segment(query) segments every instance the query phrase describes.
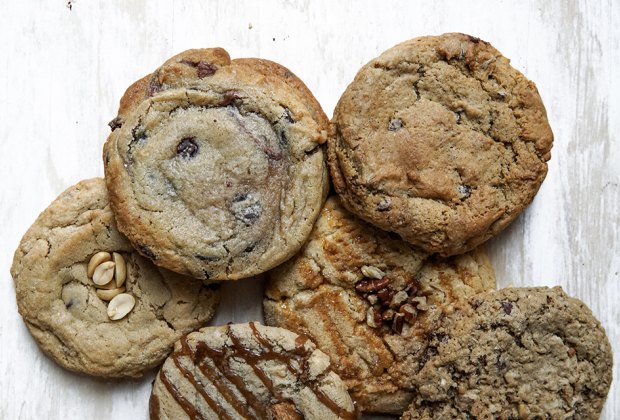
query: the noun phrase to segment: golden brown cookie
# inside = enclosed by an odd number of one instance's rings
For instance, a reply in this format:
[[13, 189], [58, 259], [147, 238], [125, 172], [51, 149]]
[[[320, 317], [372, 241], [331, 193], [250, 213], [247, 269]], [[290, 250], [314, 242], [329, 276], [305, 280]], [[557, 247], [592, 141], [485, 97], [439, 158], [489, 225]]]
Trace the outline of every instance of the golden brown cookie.
[[166, 361], [155, 380], [149, 406], [151, 419], [271, 419], [275, 420], [328, 419], [356, 419], [358, 414], [343, 382], [331, 369], [329, 357], [319, 350], [308, 338], [280, 328], [266, 327], [255, 323], [204, 328], [185, 337], [175, 344], [175, 350]]
[[510, 65], [508, 60], [487, 42], [467, 35], [451, 33], [438, 36], [420, 37], [395, 46], [364, 66], [343, 94], [334, 112], [334, 135], [328, 142], [329, 163], [334, 185], [349, 210], [382, 229], [398, 233], [405, 240], [429, 252], [448, 256], [462, 253], [472, 249], [501, 231], [530, 204], [545, 177], [553, 138], [544, 107], [535, 85]]
[[456, 304], [454, 312], [444, 314], [425, 351], [425, 356], [420, 363], [420, 372], [414, 376], [413, 381], [418, 392], [404, 419], [498, 418], [503, 419], [599, 419], [612, 379], [612, 350], [605, 332], [600, 323], [584, 303], [567, 295], [560, 287], [542, 288], [509, 288], [494, 292], [483, 293]]
[[223, 49], [188, 50], [170, 59], [152, 74], [134, 83], [122, 98], [118, 116], [110, 123], [113, 130], [104, 147], [105, 174], [111, 202], [119, 228], [143, 255], [162, 267], [203, 279], [231, 280], [253, 276], [280, 264], [299, 249], [307, 237], [324, 201], [328, 186], [327, 170], [321, 145], [327, 139], [328, 121], [317, 102], [302, 82], [289, 71], [276, 63], [258, 59], [231, 59]]
[[353, 398], [361, 410], [366, 411], [401, 414], [413, 398], [412, 375], [417, 372], [419, 359], [444, 305], [495, 287], [494, 273], [484, 252], [479, 250], [445, 260], [429, 256], [405, 242], [358, 219], [340, 205], [338, 197], [334, 196], [328, 199], [307, 243], [295, 257], [269, 273], [270, 277], [264, 302], [266, 324], [282, 327], [311, 337], [320, 349], [330, 356], [335, 370], [346, 383]]
[[[163, 361], [172, 349], [174, 342], [183, 335], [206, 324], [213, 315], [219, 299], [218, 287], [159, 268], [138, 254], [123, 235], [116, 229], [112, 212], [110, 208], [104, 180], [97, 178], [83, 181], [67, 189], [42, 213], [24, 236], [15, 254], [11, 271], [15, 284], [18, 308], [30, 332], [43, 351], [64, 368], [89, 375], [112, 378], [140, 376]], [[125, 296], [118, 305], [109, 299], [118, 292]], [[95, 283], [108, 272], [109, 276], [100, 286]]]

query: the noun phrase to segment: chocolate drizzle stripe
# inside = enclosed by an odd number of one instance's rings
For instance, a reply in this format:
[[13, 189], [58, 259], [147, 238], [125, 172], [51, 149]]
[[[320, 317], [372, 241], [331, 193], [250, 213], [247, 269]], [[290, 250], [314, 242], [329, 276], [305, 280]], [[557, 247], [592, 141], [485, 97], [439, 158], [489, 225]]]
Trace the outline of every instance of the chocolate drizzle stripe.
[[202, 370], [202, 366], [207, 364], [203, 360], [205, 355], [212, 359], [215, 367], [219, 370], [220, 374], [231, 382], [245, 399], [247, 403], [252, 409], [258, 413], [260, 418], [265, 418], [267, 414], [266, 409], [263, 402], [257, 399], [255, 395], [246, 388], [245, 381], [231, 370], [228, 362], [229, 356], [225, 351], [214, 349], [208, 346], [206, 342], [198, 342], [196, 349], [196, 362]]
[[[219, 380], [221, 378], [226, 376], [215, 365], [215, 369], [211, 368], [207, 363], [203, 362], [204, 363], [196, 363], [203, 374], [235, 411], [245, 418], [254, 418], [253, 414], [248, 411], [245, 404], [240, 403], [236, 395], [230, 390], [226, 384]], [[181, 353], [190, 356], [192, 352], [186, 337], [185, 336], [181, 341], [182, 348]], [[221, 411], [213, 410], [222, 418], [231, 418], [222, 407], [218, 404]], [[204, 390], [200, 389], [199, 390], [205, 399], [210, 398], [208, 395], [205, 395]], [[192, 382], [195, 386], [199, 385]]]
[[162, 367], [160, 371], [159, 377], [161, 381], [167, 389], [170, 394], [174, 399], [188, 415], [192, 419], [205, 419], [190, 402], [181, 395], [176, 387], [171, 383], [169, 379], [165, 374]]
[[192, 385], [196, 390], [200, 394], [211, 409], [211, 410], [217, 414], [219, 418], [224, 419], [232, 419], [227, 413], [225, 409], [215, 400], [211, 398], [202, 386], [197, 382], [195, 378], [190, 371], [185, 368], [181, 363], [178, 356], [172, 358], [174, 363], [177, 368], [181, 373]]
[[[326, 394], [321, 390], [315, 381], [311, 381], [308, 385], [319, 401], [339, 417], [347, 419], [356, 419], [356, 414], [341, 407], [336, 403]], [[308, 337], [302, 335], [296, 338], [295, 343], [295, 349], [294, 354], [301, 357], [296, 357], [302, 369], [307, 370], [308, 361], [311, 354], [304, 344], [308, 341]], [[256, 339], [271, 352], [273, 352], [273, 347], [270, 342], [263, 337], [255, 326], [255, 323], [251, 322], [250, 326]], [[291, 365], [291, 358], [284, 357], [275, 353], [271, 353], [271, 359], [278, 359], [284, 362], [292, 373], [299, 374], [300, 372]], [[276, 355], [279, 357], [274, 357]]]

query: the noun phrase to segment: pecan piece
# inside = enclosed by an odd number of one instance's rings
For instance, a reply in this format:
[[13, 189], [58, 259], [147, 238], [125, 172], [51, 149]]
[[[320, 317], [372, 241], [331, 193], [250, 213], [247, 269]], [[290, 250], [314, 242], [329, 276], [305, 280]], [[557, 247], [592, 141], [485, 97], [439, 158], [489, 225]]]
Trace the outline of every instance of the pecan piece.
[[398, 334], [401, 334], [403, 329], [404, 321], [404, 315], [400, 313], [396, 313], [393, 318], [392, 325], [392, 330]]
[[363, 293], [375, 292], [384, 288], [389, 284], [389, 278], [385, 277], [379, 279], [375, 279], [369, 278], [358, 281], [355, 285], [356, 292]]

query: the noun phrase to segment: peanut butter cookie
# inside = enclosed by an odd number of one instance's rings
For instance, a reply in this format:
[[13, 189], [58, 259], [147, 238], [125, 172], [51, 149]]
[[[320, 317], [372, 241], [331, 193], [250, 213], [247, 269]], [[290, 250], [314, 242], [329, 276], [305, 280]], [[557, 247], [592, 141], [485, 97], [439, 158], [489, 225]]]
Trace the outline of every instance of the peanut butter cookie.
[[334, 185], [349, 210], [382, 229], [398, 233], [405, 240], [429, 252], [448, 256], [462, 253], [472, 249], [498, 233], [514, 220], [533, 199], [545, 177], [553, 138], [544, 107], [535, 85], [510, 65], [508, 60], [487, 42], [467, 35], [453, 33], [417, 38], [395, 46], [364, 66], [343, 94], [334, 112], [334, 135], [328, 142], [329, 163]]
[[30, 332], [42, 350], [61, 366], [73, 371], [95, 376], [113, 378], [141, 376], [144, 372], [160, 364], [172, 349], [175, 341], [188, 332], [201, 327], [213, 316], [220, 295], [216, 285], [206, 285], [199, 281], [157, 267], [137, 253], [128, 241], [116, 228], [109, 204], [104, 179], [97, 178], [83, 181], [63, 192], [38, 218], [24, 236], [15, 254], [11, 271], [15, 284], [18, 308]]

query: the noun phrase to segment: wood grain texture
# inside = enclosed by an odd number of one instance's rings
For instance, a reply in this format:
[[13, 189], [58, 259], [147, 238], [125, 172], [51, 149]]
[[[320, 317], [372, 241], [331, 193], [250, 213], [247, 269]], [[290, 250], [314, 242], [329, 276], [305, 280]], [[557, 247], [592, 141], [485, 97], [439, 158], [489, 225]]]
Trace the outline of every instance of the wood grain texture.
[[[531, 207], [500, 236], [490, 242], [489, 247], [500, 285], [559, 285], [586, 302], [603, 323], [612, 341], [616, 360], [620, 360], [620, 134], [620, 79], [615, 75], [620, 67], [620, 3], [616, 1], [417, 1], [339, 1], [258, 1], [77, 0], [70, 2], [55, 0], [32, 2], [3, 2], [0, 6], [0, 178], [2, 185], [0, 206], [0, 419], [146, 419], [152, 373], [140, 381], [105, 382], [67, 373], [39, 352], [17, 312], [9, 269], [16, 246], [26, 229], [57, 194], [81, 179], [102, 175], [101, 149], [122, 93], [130, 83], [149, 72], [170, 56], [190, 47], [223, 46], [235, 57], [255, 56], [281, 62], [306, 82], [330, 116], [339, 96], [360, 66], [394, 44], [417, 36], [455, 31], [473, 34], [491, 42], [539, 87], [556, 137], [548, 177]], [[226, 285], [223, 305], [214, 323], [260, 319], [260, 281]], [[602, 418], [620, 418], [620, 387], [614, 383]]]

